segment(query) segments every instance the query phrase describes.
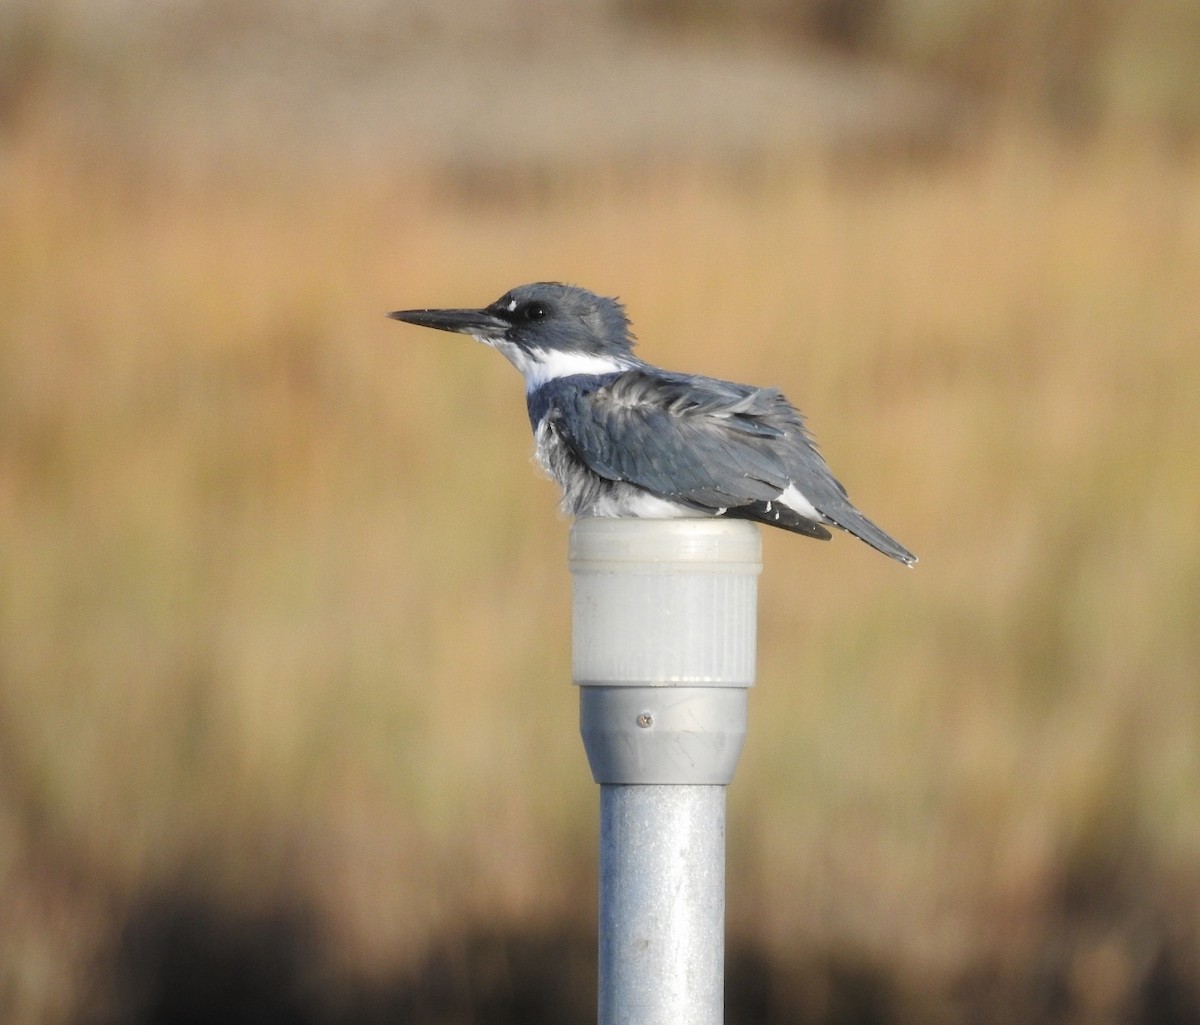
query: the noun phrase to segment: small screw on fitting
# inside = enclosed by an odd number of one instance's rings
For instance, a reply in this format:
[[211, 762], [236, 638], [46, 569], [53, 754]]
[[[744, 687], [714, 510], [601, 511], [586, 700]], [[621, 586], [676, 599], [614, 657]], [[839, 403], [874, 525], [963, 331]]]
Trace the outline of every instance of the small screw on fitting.
[[650, 728], [654, 723], [654, 719], [652, 714], [648, 712], [643, 712], [638, 715], [636, 721], [638, 726], [643, 729]]

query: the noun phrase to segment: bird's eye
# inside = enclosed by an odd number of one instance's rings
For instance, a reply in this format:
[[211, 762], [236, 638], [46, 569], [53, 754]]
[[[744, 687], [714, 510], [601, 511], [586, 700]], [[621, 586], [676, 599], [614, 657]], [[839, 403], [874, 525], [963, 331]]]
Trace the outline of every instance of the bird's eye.
[[525, 306], [523, 313], [526, 320], [533, 321], [544, 319], [548, 315], [548, 310], [546, 306], [539, 302], [531, 302]]

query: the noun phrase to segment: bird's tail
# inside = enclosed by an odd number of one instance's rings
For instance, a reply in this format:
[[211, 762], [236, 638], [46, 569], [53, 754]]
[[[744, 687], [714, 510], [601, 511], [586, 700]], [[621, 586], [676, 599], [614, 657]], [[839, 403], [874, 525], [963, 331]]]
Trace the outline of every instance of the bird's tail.
[[919, 560], [916, 556], [848, 503], [844, 503], [842, 507], [833, 512], [822, 510], [825, 516], [838, 527], [856, 536], [880, 552], [910, 567]]

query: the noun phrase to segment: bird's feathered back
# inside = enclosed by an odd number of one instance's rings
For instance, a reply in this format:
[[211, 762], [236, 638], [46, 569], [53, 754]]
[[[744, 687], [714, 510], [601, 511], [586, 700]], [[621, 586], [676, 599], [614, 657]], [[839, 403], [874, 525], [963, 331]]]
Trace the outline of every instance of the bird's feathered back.
[[[819, 519], [846, 529], [886, 554], [909, 564], [916, 558], [855, 509], [808, 434], [802, 416], [777, 389], [748, 386], [697, 375], [678, 374], [643, 365], [618, 373], [553, 380], [528, 396], [530, 421], [558, 441], [558, 477], [574, 484], [564, 492], [582, 505], [570, 511], [579, 514], [596, 495], [587, 478], [626, 483], [701, 513], [751, 519], [825, 540], [831, 535]], [[810, 516], [780, 500], [795, 486], [815, 510]]]
[[706, 377], [675, 374], [647, 366], [615, 374], [553, 381], [529, 396], [530, 419], [535, 425], [547, 417], [584, 466], [608, 479], [628, 482], [709, 512], [776, 497], [792, 480], [799, 465], [808, 466], [810, 473], [828, 476], [828, 470], [811, 445], [799, 415], [775, 389], [759, 389]]

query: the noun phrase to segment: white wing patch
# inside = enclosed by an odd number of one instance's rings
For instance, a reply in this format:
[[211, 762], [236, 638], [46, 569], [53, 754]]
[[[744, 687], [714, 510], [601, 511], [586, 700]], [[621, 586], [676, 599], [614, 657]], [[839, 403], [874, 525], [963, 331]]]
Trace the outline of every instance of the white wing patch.
[[812, 504], [797, 488], [794, 484], [789, 484], [787, 488], [782, 492], [776, 501], [788, 507], [801, 516], [819, 523], [827, 522], [826, 517], [817, 510]]

